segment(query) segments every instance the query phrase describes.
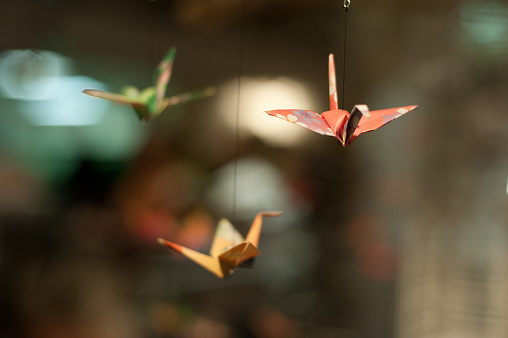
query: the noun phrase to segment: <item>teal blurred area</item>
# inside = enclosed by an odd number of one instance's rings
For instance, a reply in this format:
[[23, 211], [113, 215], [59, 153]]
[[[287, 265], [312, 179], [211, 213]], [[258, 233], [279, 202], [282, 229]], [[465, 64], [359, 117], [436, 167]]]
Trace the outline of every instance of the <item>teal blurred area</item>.
[[[347, 49], [344, 55], [345, 14], [341, 1], [323, 0], [139, 0], [111, 1], [26, 0], [0, 3], [0, 337], [87, 337], [110, 338], [149, 337], [506, 337], [508, 333], [507, 204], [508, 156], [508, 3], [504, 0], [454, 0], [433, 2], [352, 0], [347, 16]], [[313, 110], [320, 113], [329, 109], [327, 59], [334, 52], [340, 97], [348, 111], [356, 104], [366, 104], [373, 110], [418, 104], [420, 108], [342, 148], [337, 141], [269, 116], [263, 111], [280, 108]], [[235, 269], [235, 274], [222, 281], [192, 262], [155, 244], [158, 237], [207, 253], [218, 221], [226, 216], [244, 236], [257, 212], [283, 210], [283, 216], [264, 219], [258, 256], [252, 269]], [[132, 108], [82, 94], [87, 87], [117, 93], [127, 84], [143, 89], [153, 84], [155, 68], [170, 47], [178, 48], [167, 95], [214, 86], [216, 95], [171, 107], [155, 119], [142, 123]]]

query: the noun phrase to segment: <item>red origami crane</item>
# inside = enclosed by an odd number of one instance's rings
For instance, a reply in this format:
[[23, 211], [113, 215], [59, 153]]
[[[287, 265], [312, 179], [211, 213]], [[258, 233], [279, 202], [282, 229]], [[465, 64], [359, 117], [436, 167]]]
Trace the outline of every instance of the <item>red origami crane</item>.
[[282, 109], [266, 111], [270, 115], [275, 116], [323, 135], [334, 136], [344, 146], [351, 144], [360, 134], [375, 130], [404, 114], [419, 107], [415, 105], [373, 111], [369, 111], [367, 105], [355, 105], [351, 113], [338, 108], [335, 67], [333, 54], [329, 54], [329, 80], [330, 110], [324, 112], [320, 115], [310, 110], [294, 109]]

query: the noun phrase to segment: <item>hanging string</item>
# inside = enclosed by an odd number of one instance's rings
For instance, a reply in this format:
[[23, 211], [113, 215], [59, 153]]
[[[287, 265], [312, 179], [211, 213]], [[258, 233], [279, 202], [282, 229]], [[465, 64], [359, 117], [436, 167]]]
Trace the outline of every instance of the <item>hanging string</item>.
[[240, 139], [239, 126], [241, 103], [241, 80], [243, 71], [243, 67], [245, 38], [246, 22], [245, 24], [246, 0], [241, 0], [241, 8], [240, 19], [241, 23], [239, 45], [238, 77], [237, 84], [236, 112], [235, 127], [235, 154], [233, 174], [233, 181], [232, 204], [232, 219], [233, 225], [236, 221], [237, 201], [237, 188], [238, 166], [238, 159], [240, 152]]
[[342, 109], [346, 109], [345, 106], [345, 83], [346, 61], [346, 56], [347, 34], [347, 14], [350, 4], [350, 0], [344, 0], [344, 4], [343, 7], [345, 8], [344, 19], [344, 33], [343, 54], [343, 67], [342, 76], [343, 74], [342, 83], [342, 103], [341, 105]]

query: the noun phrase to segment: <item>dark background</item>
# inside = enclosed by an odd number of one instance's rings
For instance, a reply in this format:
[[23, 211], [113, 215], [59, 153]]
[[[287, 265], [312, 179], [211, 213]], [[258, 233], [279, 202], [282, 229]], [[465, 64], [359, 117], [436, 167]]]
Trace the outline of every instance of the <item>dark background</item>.
[[[344, 109], [364, 103], [375, 109], [419, 104], [419, 108], [377, 131], [362, 136], [346, 149], [333, 140], [266, 116], [264, 109], [299, 108], [322, 112], [328, 109], [327, 55], [334, 52], [340, 93], [342, 89], [345, 12], [340, 1], [319, 0], [141, 0], [109, 1], [24, 0], [0, 2], [0, 288], [0, 336], [5, 337], [283, 337], [505, 337], [508, 331], [507, 204], [508, 3], [504, 1], [353, 1], [347, 15], [347, 37]], [[159, 236], [206, 253], [218, 219], [227, 216], [244, 235], [257, 211], [283, 210], [284, 216], [265, 219], [260, 244], [261, 253], [252, 270], [240, 269], [232, 276], [222, 281], [198, 266], [155, 244]], [[54, 84], [61, 80], [91, 78], [115, 93], [125, 84], [149, 87], [156, 64], [172, 45], [178, 49], [168, 95], [214, 85], [217, 95], [170, 108], [149, 123], [139, 122], [130, 107], [101, 103], [80, 93], [89, 85]], [[41, 123], [29, 116], [49, 117], [58, 110], [66, 112], [72, 122]], [[86, 119], [98, 114], [97, 120], [79, 125], [78, 114]], [[294, 101], [296, 106], [281, 106], [280, 100]], [[240, 129], [234, 129], [238, 111]], [[41, 78], [50, 81], [34, 87]]]

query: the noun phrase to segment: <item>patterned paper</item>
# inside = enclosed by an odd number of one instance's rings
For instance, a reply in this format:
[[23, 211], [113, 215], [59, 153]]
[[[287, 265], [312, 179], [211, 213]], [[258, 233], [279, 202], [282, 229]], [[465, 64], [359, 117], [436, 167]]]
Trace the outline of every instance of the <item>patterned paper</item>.
[[372, 111], [364, 104], [354, 106], [351, 113], [338, 108], [337, 90], [336, 81], [335, 67], [333, 54], [329, 54], [329, 82], [330, 110], [322, 113], [321, 115], [309, 110], [295, 109], [285, 109], [269, 110], [266, 113], [313, 131], [322, 135], [333, 136], [344, 146], [351, 144], [360, 134], [375, 130], [399, 117], [404, 114], [417, 108], [417, 105]]

